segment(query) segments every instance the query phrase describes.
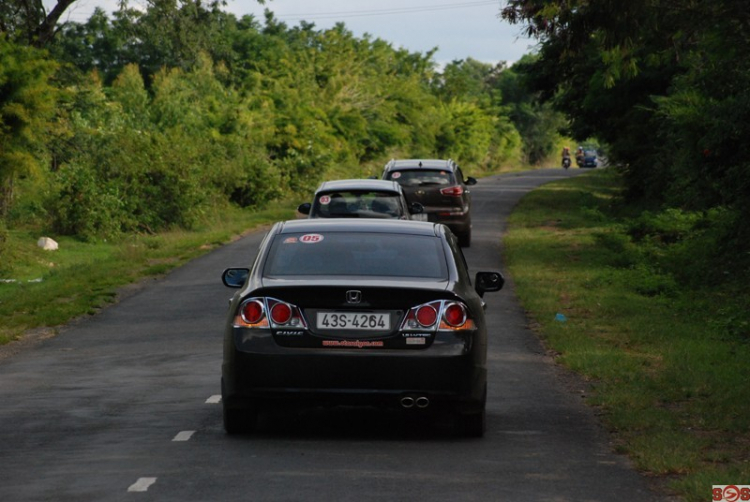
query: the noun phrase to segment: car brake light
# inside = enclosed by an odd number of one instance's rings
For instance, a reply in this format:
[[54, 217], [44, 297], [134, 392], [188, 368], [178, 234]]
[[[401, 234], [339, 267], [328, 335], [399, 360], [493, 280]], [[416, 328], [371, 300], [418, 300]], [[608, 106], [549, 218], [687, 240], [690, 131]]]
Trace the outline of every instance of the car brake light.
[[292, 308], [288, 304], [284, 303], [277, 303], [271, 308], [270, 315], [272, 321], [277, 324], [284, 325], [288, 323], [292, 317]]
[[307, 328], [307, 324], [304, 319], [298, 307], [280, 300], [272, 298], [265, 298], [270, 313], [271, 323], [271, 328], [286, 327]]
[[458, 186], [447, 187], [440, 190], [440, 191], [442, 195], [451, 196], [458, 196], [456, 197], [463, 195], [464, 191], [463, 187], [460, 186], [460, 185], [456, 185]]
[[240, 328], [273, 328], [293, 326], [299, 328], [307, 328], [307, 324], [302, 315], [299, 308], [293, 305], [274, 298], [262, 297], [246, 299], [240, 306], [234, 321], [234, 326]]
[[258, 299], [253, 299], [248, 301], [242, 305], [240, 311], [242, 319], [245, 323], [253, 325], [257, 324], [263, 320], [265, 308], [263, 302]]
[[461, 302], [446, 300], [438, 300], [411, 308], [407, 313], [400, 328], [403, 331], [468, 331], [476, 329], [476, 325], [470, 317], [467, 307]]
[[425, 327], [429, 327], [434, 325], [437, 319], [437, 311], [431, 305], [425, 305], [418, 308], [415, 316], [417, 321], [421, 326]]
[[466, 309], [461, 304], [457, 303], [450, 303], [445, 309], [443, 316], [445, 322], [451, 327], [459, 327], [463, 326], [467, 319]]

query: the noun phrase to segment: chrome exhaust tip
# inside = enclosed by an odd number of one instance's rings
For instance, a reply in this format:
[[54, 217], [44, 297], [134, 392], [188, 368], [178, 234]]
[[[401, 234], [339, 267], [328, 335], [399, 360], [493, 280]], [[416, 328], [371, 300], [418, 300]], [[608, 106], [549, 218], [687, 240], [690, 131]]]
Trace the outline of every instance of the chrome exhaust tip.
[[405, 396], [401, 398], [400, 403], [403, 408], [411, 408], [414, 406], [415, 402], [414, 398], [409, 396]]
[[419, 408], [426, 408], [430, 403], [430, 399], [425, 396], [419, 396], [415, 401], [416, 406]]

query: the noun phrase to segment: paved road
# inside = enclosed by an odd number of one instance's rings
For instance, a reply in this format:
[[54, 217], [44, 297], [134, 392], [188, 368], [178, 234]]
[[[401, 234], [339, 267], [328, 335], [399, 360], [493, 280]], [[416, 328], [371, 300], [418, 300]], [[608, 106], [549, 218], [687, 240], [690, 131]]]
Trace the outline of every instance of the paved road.
[[[546, 358], [536, 338], [527, 330], [524, 316], [514, 297], [512, 277], [503, 292], [486, 295], [490, 328], [488, 430], [484, 439], [456, 438], [448, 427], [377, 410], [310, 410], [288, 415], [264, 415], [258, 435], [230, 438], [223, 433], [218, 399], [221, 357], [221, 326], [230, 293], [218, 279], [224, 266], [248, 264], [262, 236], [259, 232], [215, 251], [150, 284], [97, 315], [67, 327], [58, 336], [0, 361], [0, 500], [7, 502], [36, 501], [234, 501], [295, 500], [564, 501], [639, 501], [660, 500], [622, 456], [611, 454], [607, 437], [597, 424], [593, 412], [583, 405], [577, 386]], [[474, 196], [474, 237], [466, 256], [472, 270], [502, 268], [500, 242], [506, 216], [524, 193], [540, 184], [581, 172], [550, 170], [485, 178], [472, 189]]]

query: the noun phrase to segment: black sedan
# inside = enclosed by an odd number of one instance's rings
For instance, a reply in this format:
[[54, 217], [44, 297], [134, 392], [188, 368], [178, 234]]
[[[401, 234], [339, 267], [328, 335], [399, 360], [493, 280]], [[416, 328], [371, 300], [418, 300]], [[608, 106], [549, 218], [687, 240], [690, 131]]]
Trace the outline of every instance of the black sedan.
[[455, 415], [458, 428], [469, 436], [482, 436], [485, 425], [487, 331], [482, 294], [501, 289], [505, 280], [499, 272], [477, 272], [473, 285], [456, 237], [442, 224], [393, 220], [334, 220], [310, 219], [276, 223], [264, 239], [252, 268], [228, 268], [223, 275], [224, 285], [239, 289], [232, 300], [225, 331], [222, 388], [224, 427], [228, 434], [252, 431], [263, 405], [292, 403], [306, 405], [381, 405], [401, 408], [415, 414], [444, 409]]

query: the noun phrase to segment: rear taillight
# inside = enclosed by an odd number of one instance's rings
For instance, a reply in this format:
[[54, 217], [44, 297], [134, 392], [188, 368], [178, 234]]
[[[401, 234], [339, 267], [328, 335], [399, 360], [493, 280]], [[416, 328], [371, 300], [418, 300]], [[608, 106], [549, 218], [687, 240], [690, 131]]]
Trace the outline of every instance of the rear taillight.
[[437, 311], [433, 306], [429, 305], [425, 305], [420, 307], [416, 309], [415, 317], [419, 325], [426, 327], [430, 327], [434, 325], [437, 319]]
[[307, 328], [307, 324], [304, 319], [299, 308], [293, 305], [274, 298], [259, 298], [247, 298], [240, 306], [234, 321], [234, 327], [257, 328], [273, 328], [288, 327]]
[[447, 331], [472, 330], [477, 327], [470, 317], [467, 308], [463, 303], [449, 300], [439, 300], [411, 308], [407, 313], [400, 327], [401, 331]]
[[240, 311], [242, 320], [246, 323], [252, 325], [258, 324], [260, 322], [264, 319], [265, 310], [264, 303], [258, 299], [252, 299], [242, 304]]
[[433, 331], [437, 328], [439, 313], [442, 307], [442, 301], [435, 301], [411, 308], [406, 315], [400, 329], [403, 331]]
[[455, 186], [453, 186], [444, 188], [440, 190], [441, 194], [447, 196], [454, 196], [458, 197], [463, 195], [464, 191], [463, 187], [459, 185]]
[[443, 319], [449, 326], [454, 328], [462, 326], [466, 321], [467, 318], [466, 311], [463, 305], [458, 303], [451, 303], [445, 307], [443, 315]]
[[288, 323], [292, 317], [292, 309], [290, 305], [282, 302], [276, 304], [271, 308], [270, 315], [272, 321], [277, 324], [284, 325]]

